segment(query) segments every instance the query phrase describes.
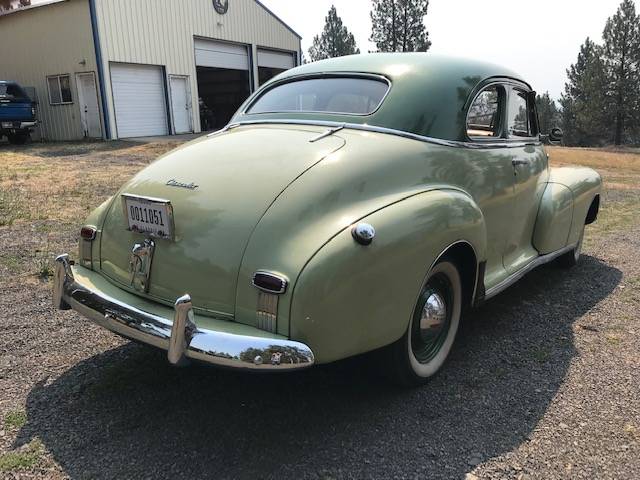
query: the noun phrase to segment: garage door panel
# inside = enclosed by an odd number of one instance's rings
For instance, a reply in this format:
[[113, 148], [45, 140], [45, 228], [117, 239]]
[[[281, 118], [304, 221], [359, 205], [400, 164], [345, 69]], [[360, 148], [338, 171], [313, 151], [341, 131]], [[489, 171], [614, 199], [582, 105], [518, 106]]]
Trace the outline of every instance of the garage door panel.
[[262, 67], [287, 70], [295, 67], [295, 60], [293, 52], [281, 52], [270, 50], [258, 49], [258, 66]]
[[247, 47], [243, 45], [237, 45], [209, 40], [195, 39], [195, 54], [197, 66], [231, 69], [238, 70], [249, 70], [249, 59]]
[[164, 76], [162, 68], [157, 66], [121, 64], [111, 63], [111, 77], [118, 135], [121, 138], [143, 136], [168, 135], [166, 100], [164, 85]]

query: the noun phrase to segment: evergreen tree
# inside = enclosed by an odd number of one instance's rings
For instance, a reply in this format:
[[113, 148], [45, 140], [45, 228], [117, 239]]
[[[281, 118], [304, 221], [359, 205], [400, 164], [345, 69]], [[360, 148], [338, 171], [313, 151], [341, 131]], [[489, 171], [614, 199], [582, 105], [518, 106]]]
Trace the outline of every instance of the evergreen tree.
[[614, 125], [614, 144], [619, 145], [631, 138], [640, 128], [640, 17], [636, 12], [633, 0], [624, 0], [619, 7], [615, 15], [608, 19], [603, 34], [604, 45], [603, 49], [604, 61], [609, 88], [608, 92], [611, 100], [610, 111]]
[[542, 95], [536, 95], [536, 106], [540, 127], [541, 133], [548, 134], [551, 130], [559, 125], [559, 112], [555, 102], [550, 96], [548, 92], [546, 92]]
[[576, 145], [591, 146], [603, 144], [611, 140], [611, 132], [608, 109], [609, 99], [607, 93], [607, 81], [604, 62], [602, 55], [602, 48], [587, 37], [585, 43], [581, 46], [577, 61], [567, 70], [568, 82], [565, 86], [565, 91], [561, 98], [560, 103], [562, 107], [562, 125], [565, 132], [565, 143], [569, 145]]
[[322, 34], [314, 36], [313, 44], [309, 50], [310, 61], [312, 62], [325, 59], [360, 53], [354, 37], [343, 24], [342, 20], [338, 15], [335, 6], [332, 6], [325, 18], [326, 22]]
[[429, 0], [373, 0], [373, 9], [370, 14], [373, 26], [370, 40], [375, 43], [379, 52], [426, 52], [431, 46], [429, 35], [424, 23], [429, 4]]

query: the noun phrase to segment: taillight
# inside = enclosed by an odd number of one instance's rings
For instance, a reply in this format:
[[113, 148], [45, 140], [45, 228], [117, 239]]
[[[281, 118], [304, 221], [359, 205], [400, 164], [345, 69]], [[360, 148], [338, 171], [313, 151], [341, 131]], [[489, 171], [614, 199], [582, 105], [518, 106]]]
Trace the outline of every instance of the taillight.
[[83, 226], [80, 231], [79, 252], [80, 264], [87, 268], [92, 269], [92, 252], [93, 242], [96, 237], [97, 229], [92, 226]]
[[91, 241], [95, 239], [96, 235], [96, 228], [91, 226], [85, 226], [81, 228], [81, 230], [80, 235], [82, 239]]
[[279, 296], [286, 292], [288, 285], [288, 279], [281, 275], [266, 271], [258, 271], [253, 275], [252, 284], [260, 290], [258, 294], [258, 301], [256, 313], [257, 315], [257, 326], [261, 329], [276, 334], [277, 326], [278, 306]]
[[259, 271], [254, 274], [252, 281], [253, 285], [265, 292], [278, 295], [285, 293], [288, 285], [288, 280], [284, 277], [280, 275], [264, 271]]

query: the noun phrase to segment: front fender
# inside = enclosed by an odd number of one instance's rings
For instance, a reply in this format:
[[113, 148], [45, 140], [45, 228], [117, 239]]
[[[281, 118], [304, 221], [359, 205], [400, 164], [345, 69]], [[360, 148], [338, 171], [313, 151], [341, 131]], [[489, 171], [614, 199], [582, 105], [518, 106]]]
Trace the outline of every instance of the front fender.
[[290, 314], [291, 338], [306, 342], [313, 350], [319, 363], [326, 363], [382, 347], [400, 338], [406, 330], [426, 274], [432, 265], [446, 248], [462, 239], [471, 244], [479, 260], [484, 258], [486, 247], [486, 232], [482, 212], [468, 195], [456, 190], [437, 190], [416, 195], [375, 212], [361, 221], [372, 224], [377, 232], [371, 246], [361, 246], [352, 239], [351, 229], [344, 229], [312, 257], [300, 274], [294, 288]]

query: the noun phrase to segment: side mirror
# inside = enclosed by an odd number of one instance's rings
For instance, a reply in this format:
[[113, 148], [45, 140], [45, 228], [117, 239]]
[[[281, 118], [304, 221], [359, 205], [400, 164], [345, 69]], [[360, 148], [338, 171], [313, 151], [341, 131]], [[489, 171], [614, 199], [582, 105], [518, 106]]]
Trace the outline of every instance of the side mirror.
[[548, 137], [550, 142], [553, 143], [560, 143], [562, 140], [563, 136], [563, 132], [561, 128], [557, 127], [553, 128], [552, 128], [550, 132]]

